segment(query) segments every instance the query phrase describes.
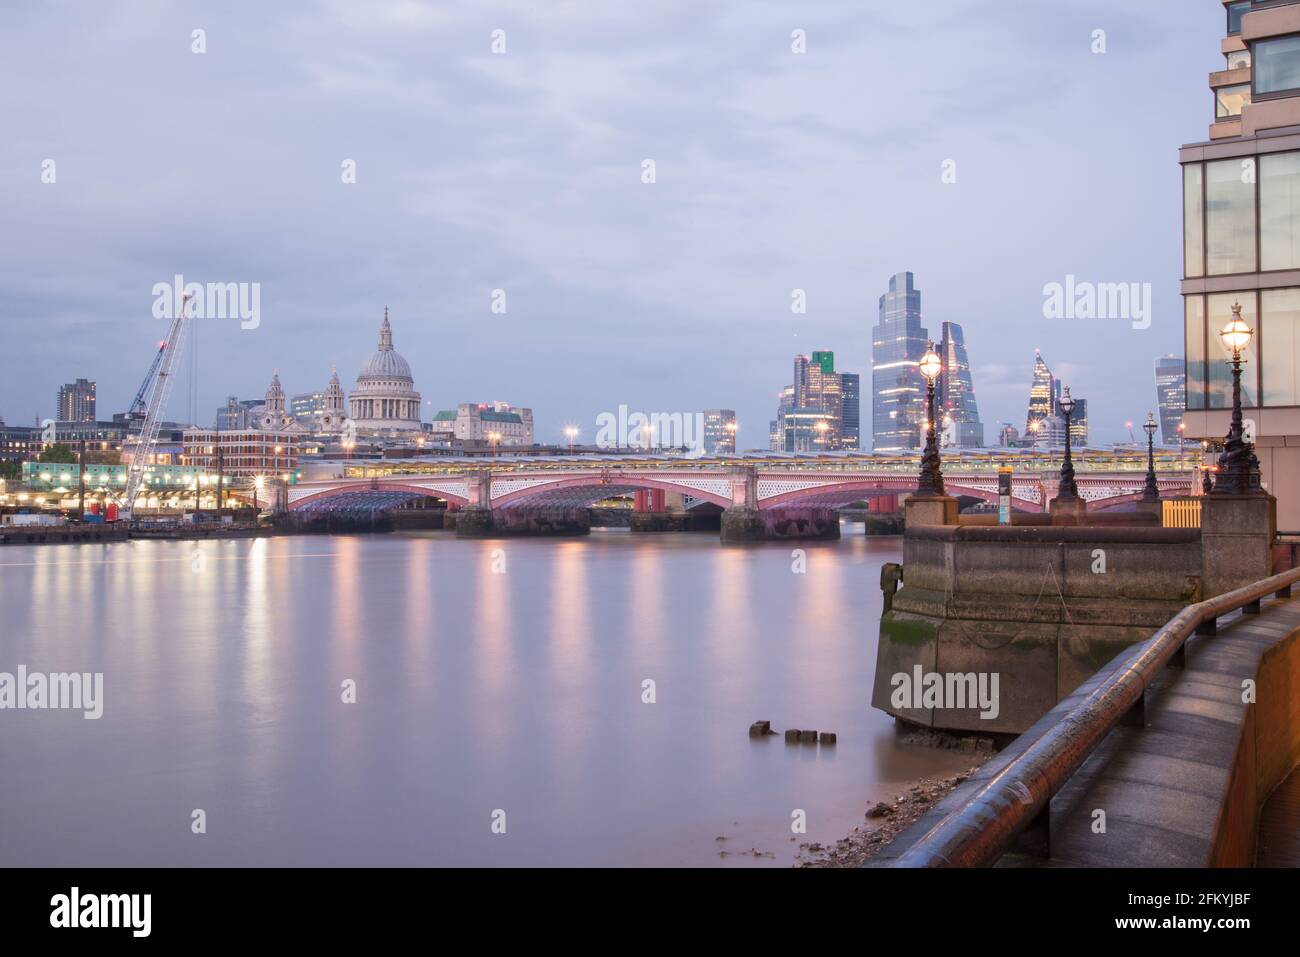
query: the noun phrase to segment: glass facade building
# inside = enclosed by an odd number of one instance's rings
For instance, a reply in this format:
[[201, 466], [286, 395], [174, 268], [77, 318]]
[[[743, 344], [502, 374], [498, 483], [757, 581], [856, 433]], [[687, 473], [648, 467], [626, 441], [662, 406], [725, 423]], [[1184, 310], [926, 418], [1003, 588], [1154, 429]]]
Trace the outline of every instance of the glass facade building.
[[879, 322], [873, 329], [872, 376], [872, 399], [873, 450], [901, 450], [918, 448], [922, 445], [921, 428], [926, 415], [926, 383], [917, 366], [928, 346], [928, 333], [921, 323], [921, 292], [914, 287], [913, 273], [903, 272], [890, 277], [887, 292], [879, 298]]
[[[860, 440], [860, 418], [859, 409], [860, 375], [836, 372], [833, 351], [820, 350], [808, 355], [796, 356], [793, 363], [793, 382], [780, 392], [777, 414], [770, 427], [770, 446], [775, 450], [797, 451], [858, 449]], [[807, 431], [810, 427], [818, 430], [815, 435]]]
[[1155, 382], [1161, 445], [1175, 446], [1180, 444], [1179, 426], [1182, 422], [1186, 399], [1185, 392], [1185, 362], [1183, 356], [1169, 355], [1155, 359]]
[[842, 412], [841, 423], [841, 447], [845, 449], [860, 450], [860, 375], [856, 373], [841, 373]]
[[[1182, 392], [1184, 436], [1190, 442], [1221, 441], [1228, 431], [1233, 392], [1229, 357], [1218, 335], [1232, 317], [1235, 304], [1254, 333], [1246, 354], [1242, 385], [1247, 434], [1253, 435], [1265, 488], [1278, 498], [1278, 530], [1300, 531], [1300, 311], [1300, 3], [1293, 0], [1226, 3], [1227, 35], [1221, 44], [1222, 66], [1208, 77], [1217, 104], [1247, 86], [1235, 112], [1214, 109], [1207, 141], [1183, 145], [1180, 155], [1183, 203], [1184, 374]], [[1165, 444], [1177, 443], [1177, 424], [1165, 408], [1176, 400], [1178, 382], [1167, 365], [1156, 370]]]
[[734, 454], [736, 450], [736, 414], [734, 410], [726, 409], [705, 409], [703, 413], [703, 444], [705, 453], [709, 455], [724, 454]]
[[942, 325], [942, 336], [938, 351], [942, 361], [942, 370], [936, 385], [937, 402], [941, 409], [940, 419], [944, 444], [964, 448], [980, 448], [984, 446], [984, 428], [980, 420], [963, 330], [959, 324], [945, 321]]
[[1034, 367], [1026, 423], [1025, 436], [1031, 436], [1040, 427], [1036, 424], [1056, 413], [1056, 403], [1059, 396], [1059, 385], [1040, 353], [1036, 350]]

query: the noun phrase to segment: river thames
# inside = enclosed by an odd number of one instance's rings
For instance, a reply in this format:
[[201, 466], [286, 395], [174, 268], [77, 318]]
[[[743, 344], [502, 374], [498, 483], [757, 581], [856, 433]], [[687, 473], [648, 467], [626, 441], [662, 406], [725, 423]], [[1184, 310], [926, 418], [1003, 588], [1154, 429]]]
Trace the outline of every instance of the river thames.
[[[0, 865], [281, 865], [789, 865], [802, 842], [834, 842], [862, 823], [865, 808], [898, 792], [918, 777], [968, 768], [969, 756], [898, 743], [890, 718], [868, 707], [880, 612], [879, 565], [900, 559], [901, 538], [867, 538], [856, 524], [838, 542], [802, 544], [806, 572], [792, 546], [722, 547], [712, 534], [635, 535], [611, 528], [580, 539], [460, 541], [442, 532], [190, 542], [136, 541], [111, 545], [10, 547], [0, 550], [0, 672], [103, 672], [103, 716], [89, 721], [78, 711], [0, 711]], [[781, 736], [750, 740], [746, 729], [757, 720], [838, 732], [838, 746], [787, 745]], [[808, 832], [791, 841], [794, 811], [806, 812]], [[207, 833], [191, 833], [194, 811], [203, 810]], [[344, 682], [355, 682], [355, 703], [344, 703]]]

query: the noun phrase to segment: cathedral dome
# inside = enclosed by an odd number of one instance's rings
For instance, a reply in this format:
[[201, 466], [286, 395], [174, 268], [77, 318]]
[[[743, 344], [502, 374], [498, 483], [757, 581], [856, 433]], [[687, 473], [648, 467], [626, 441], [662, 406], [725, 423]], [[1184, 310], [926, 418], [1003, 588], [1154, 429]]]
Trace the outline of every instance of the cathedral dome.
[[361, 368], [356, 380], [356, 386], [349, 399], [350, 416], [359, 428], [375, 430], [420, 430], [420, 395], [414, 388], [413, 378], [409, 364], [394, 348], [388, 312], [386, 307], [376, 350]]
[[390, 380], [396, 378], [412, 380], [412, 376], [409, 363], [392, 348], [390, 331], [387, 347], [382, 341], [379, 349], [363, 364], [358, 377], [358, 383], [365, 379], [372, 378]]

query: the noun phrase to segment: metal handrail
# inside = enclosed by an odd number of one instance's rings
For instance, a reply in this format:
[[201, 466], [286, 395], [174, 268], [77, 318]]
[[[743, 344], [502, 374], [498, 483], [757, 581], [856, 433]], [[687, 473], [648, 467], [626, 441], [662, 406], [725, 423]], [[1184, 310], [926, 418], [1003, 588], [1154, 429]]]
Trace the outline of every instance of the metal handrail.
[[1082, 700], [965, 802], [938, 822], [895, 861], [894, 867], [988, 867], [1009, 850], [1015, 838], [1048, 807], [1051, 800], [1124, 716], [1141, 703], [1146, 690], [1200, 626], [1273, 594], [1287, 595], [1291, 586], [1300, 582], [1300, 567], [1185, 608], [1146, 641], [1130, 650], [1129, 657]]

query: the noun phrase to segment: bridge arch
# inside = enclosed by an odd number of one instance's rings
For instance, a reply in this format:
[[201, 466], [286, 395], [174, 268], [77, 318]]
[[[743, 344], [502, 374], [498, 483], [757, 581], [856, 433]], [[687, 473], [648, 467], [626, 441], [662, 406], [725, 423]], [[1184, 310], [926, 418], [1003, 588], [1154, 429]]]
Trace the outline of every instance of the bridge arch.
[[289, 506], [290, 511], [343, 510], [359, 508], [370, 510], [385, 510], [422, 498], [437, 497], [459, 506], [468, 504], [467, 497], [439, 488], [432, 488], [419, 485], [380, 480], [341, 485], [315, 492], [292, 501]]
[[[760, 509], [788, 506], [821, 506], [839, 508], [870, 497], [894, 494], [902, 495], [915, 494], [917, 487], [916, 478], [900, 478], [893, 479], [855, 479], [810, 486], [779, 493], [760, 500]], [[950, 480], [946, 485], [946, 491], [953, 496], [963, 495], [994, 503], [999, 499], [996, 492]], [[1041, 511], [1041, 503], [1013, 495], [1012, 507], [1027, 511]]]
[[667, 479], [657, 479], [644, 476], [623, 474], [604, 476], [593, 474], [549, 481], [514, 490], [493, 498], [491, 504], [493, 508], [506, 508], [526, 506], [556, 506], [579, 507], [589, 506], [612, 496], [629, 495], [637, 491], [658, 490], [679, 493], [726, 508], [731, 505], [731, 499], [716, 489], [700, 488]]

